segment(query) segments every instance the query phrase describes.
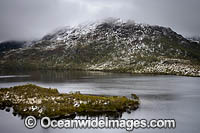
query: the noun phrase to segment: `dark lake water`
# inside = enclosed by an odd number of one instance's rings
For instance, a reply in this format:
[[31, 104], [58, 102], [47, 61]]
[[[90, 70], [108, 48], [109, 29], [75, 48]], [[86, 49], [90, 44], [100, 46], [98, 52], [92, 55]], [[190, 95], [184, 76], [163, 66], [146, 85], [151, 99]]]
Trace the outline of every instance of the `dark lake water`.
[[[72, 92], [79, 91], [84, 94], [100, 94], [107, 95], [128, 96], [132, 93], [136, 93], [140, 98], [141, 103], [140, 108], [130, 114], [126, 113], [123, 113], [122, 118], [125, 119], [148, 119], [146, 120], [155, 119], [175, 119], [177, 126], [175, 129], [137, 129], [132, 132], [139, 133], [145, 133], [147, 132], [152, 133], [156, 132], [161, 133], [190, 133], [199, 133], [200, 131], [200, 78], [194, 77], [171, 76], [165, 75], [137, 75], [113, 73], [97, 72], [83, 72], [75, 71], [71, 72], [65, 71], [33, 71], [31, 72], [0, 72], [0, 88], [31, 83], [45, 87], [58, 88], [59, 92]], [[126, 129], [54, 129], [50, 128], [48, 129], [44, 129], [38, 124], [36, 128], [32, 129], [27, 129], [24, 125], [24, 120], [20, 119], [20, 117], [14, 117], [11, 112], [8, 112], [0, 110], [0, 132], [5, 133], [13, 133], [11, 132], [20, 133], [26, 132], [39, 133], [50, 133], [85, 132], [89, 133], [98, 132], [126, 132]]]

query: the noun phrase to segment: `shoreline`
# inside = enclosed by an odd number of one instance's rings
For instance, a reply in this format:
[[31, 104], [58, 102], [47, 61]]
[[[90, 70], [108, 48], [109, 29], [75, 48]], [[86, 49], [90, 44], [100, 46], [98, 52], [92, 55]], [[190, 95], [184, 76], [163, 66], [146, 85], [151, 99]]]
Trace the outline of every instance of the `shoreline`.
[[[101, 72], [116, 73], [128, 74], [143, 75], [150, 75], [154, 76], [161, 75], [179, 76], [192, 77], [200, 77], [200, 75], [192, 75], [188, 74], [174, 73], [158, 72], [133, 72], [121, 70], [122, 71], [118, 70], [112, 70], [106, 69], [102, 70], [96, 69], [64, 69], [50, 68], [44, 69], [41, 68], [37, 69], [23, 69], [15, 70], [17, 69], [12, 69], [11, 70], [20, 72], [38, 71], [67, 71], [74, 72], [72, 71], [88, 72]], [[11, 71], [9, 70], [11, 69], [6, 68], [0, 68], [1, 71]]]

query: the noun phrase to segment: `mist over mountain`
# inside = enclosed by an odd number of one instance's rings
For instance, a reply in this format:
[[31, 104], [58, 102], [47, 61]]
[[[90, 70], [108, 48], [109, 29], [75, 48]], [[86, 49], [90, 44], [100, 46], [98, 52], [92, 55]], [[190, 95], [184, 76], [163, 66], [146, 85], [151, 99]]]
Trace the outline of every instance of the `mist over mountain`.
[[198, 0], [155, 0], [151, 1], [145, 0], [41, 0], [0, 0], [0, 41], [11, 40], [27, 40], [38, 39], [45, 35], [54, 29], [58, 27], [62, 27], [68, 25], [73, 26], [89, 20], [95, 20], [110, 17], [122, 18], [124, 20], [133, 19], [137, 22], [147, 23], [153, 25], [159, 25], [172, 28], [176, 32], [185, 36], [191, 36], [200, 35], [200, 16], [199, 18], [200, 7], [199, 9], [200, 1]]
[[200, 46], [197, 42], [191, 41], [176, 33], [170, 28], [163, 27], [154, 25], [154, 26], [146, 24], [138, 24], [133, 21], [124, 21], [120, 19], [110, 18], [102, 21], [93, 22], [87, 23], [72, 27], [65, 27], [58, 30], [45, 36], [40, 40], [33, 43], [30, 46], [19, 49], [7, 51], [3, 52], [0, 61], [1, 68], [18, 69], [46, 69], [89, 70], [114, 71], [120, 72], [141, 73], [164, 74], [189, 75], [190, 76], [200, 76], [200, 71], [199, 67], [200, 61]]
[[25, 41], [6, 41], [4, 42], [0, 42], [0, 53], [6, 51], [8, 51], [14, 49], [18, 49], [24, 47]]

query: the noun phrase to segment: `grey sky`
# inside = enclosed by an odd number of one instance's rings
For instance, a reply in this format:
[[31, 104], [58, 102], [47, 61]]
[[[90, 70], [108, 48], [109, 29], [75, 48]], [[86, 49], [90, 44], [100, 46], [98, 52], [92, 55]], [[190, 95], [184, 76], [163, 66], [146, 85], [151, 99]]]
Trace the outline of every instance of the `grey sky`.
[[200, 0], [0, 0], [0, 41], [14, 39], [32, 39], [39, 38], [57, 28], [69, 25], [76, 25], [83, 22], [88, 21], [110, 17], [115, 17], [125, 19], [130, 19], [134, 20], [139, 23], [145, 23], [170, 27], [177, 32], [183, 35], [189, 36], [196, 35], [200, 35], [200, 19], [199, 15], [200, 11]]

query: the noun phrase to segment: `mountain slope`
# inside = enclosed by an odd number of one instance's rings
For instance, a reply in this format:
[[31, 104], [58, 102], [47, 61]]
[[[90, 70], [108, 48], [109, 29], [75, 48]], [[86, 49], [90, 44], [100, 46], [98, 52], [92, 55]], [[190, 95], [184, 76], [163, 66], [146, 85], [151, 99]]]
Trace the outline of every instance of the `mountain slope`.
[[0, 45], [0, 53], [6, 51], [13, 50], [11, 49], [16, 49], [24, 47], [25, 42], [21, 41], [4, 41], [6, 42], [1, 42]]
[[138, 73], [150, 73], [173, 74], [181, 75], [200, 76], [200, 71], [199, 67], [200, 61], [200, 46], [198, 43], [190, 41], [179, 35], [169, 28], [139, 24], [130, 21], [124, 22], [117, 19], [112, 19], [104, 21], [86, 24], [75, 27], [67, 27], [45, 36], [39, 41], [35, 42], [32, 46], [18, 50], [6, 51], [0, 60], [1, 68], [26, 69], [70, 69], [93, 70], [99, 70], [114, 71]]

